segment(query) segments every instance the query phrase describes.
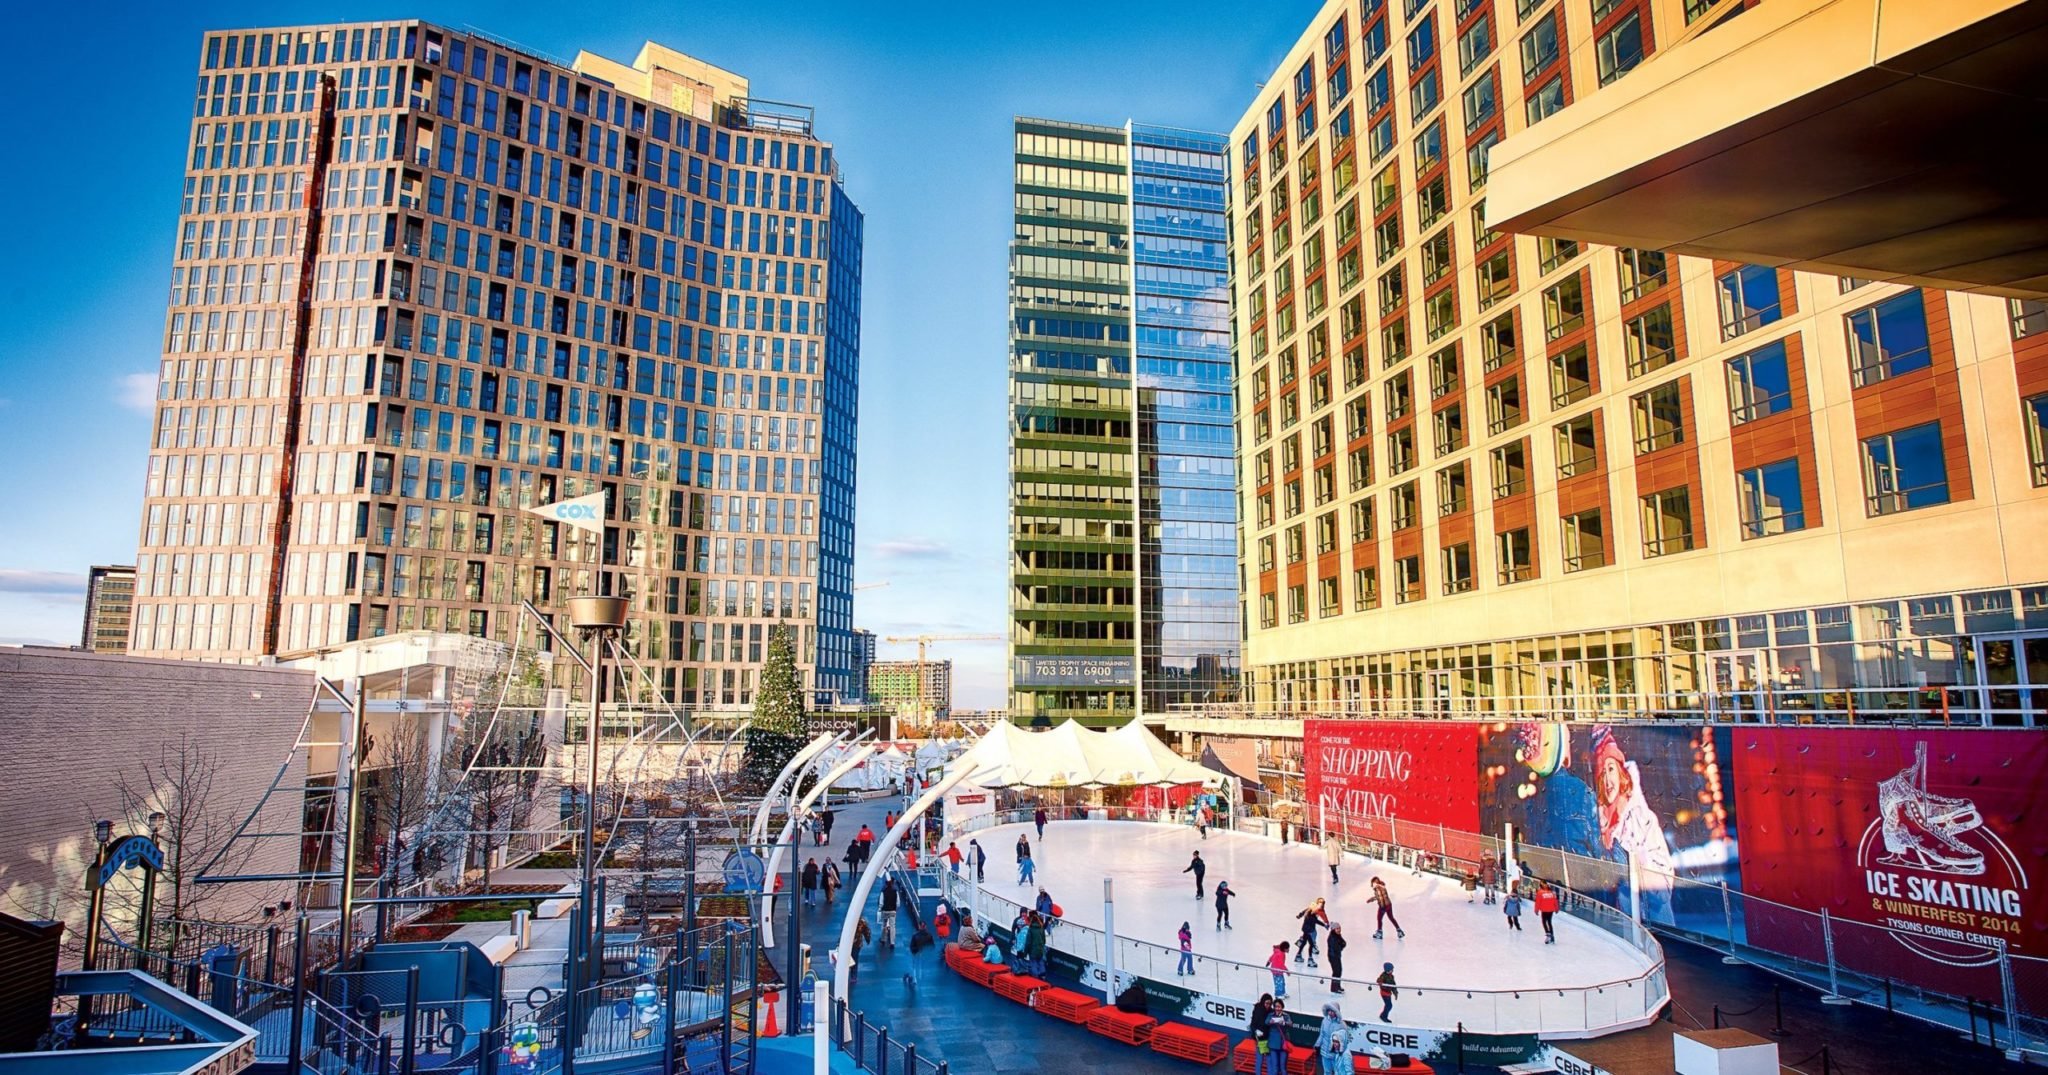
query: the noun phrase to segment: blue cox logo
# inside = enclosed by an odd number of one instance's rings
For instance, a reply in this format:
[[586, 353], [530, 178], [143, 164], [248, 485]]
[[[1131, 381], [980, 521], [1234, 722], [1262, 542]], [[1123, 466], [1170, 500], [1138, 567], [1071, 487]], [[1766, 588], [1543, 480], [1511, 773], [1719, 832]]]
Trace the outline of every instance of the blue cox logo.
[[594, 521], [598, 518], [595, 508], [587, 504], [565, 504], [554, 505], [554, 512], [557, 518], [565, 520], [581, 520]]

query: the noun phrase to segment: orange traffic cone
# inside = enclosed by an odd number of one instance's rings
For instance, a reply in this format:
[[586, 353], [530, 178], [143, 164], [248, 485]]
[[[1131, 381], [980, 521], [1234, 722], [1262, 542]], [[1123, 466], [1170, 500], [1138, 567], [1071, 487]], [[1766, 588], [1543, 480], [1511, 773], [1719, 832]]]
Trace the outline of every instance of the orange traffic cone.
[[767, 1009], [765, 1024], [761, 1032], [761, 1037], [775, 1037], [780, 1035], [777, 1016], [777, 1010], [779, 1006], [779, 992], [770, 990], [763, 999]]

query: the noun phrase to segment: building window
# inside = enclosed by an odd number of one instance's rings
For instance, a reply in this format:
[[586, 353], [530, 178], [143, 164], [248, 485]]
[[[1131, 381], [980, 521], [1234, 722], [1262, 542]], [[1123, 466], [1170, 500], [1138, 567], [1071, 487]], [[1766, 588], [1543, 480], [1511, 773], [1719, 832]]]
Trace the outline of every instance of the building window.
[[1466, 442], [1466, 434], [1461, 404], [1451, 404], [1435, 412], [1434, 416], [1435, 434], [1435, 451], [1439, 456], [1447, 455], [1464, 447]]
[[2018, 340], [2048, 331], [2048, 300], [2030, 299], [2008, 299], [2008, 307], [2013, 339]]
[[1922, 293], [1916, 289], [1901, 293], [1870, 307], [1846, 315], [1852, 377], [1857, 388], [1872, 385], [1904, 373], [1927, 367], [1931, 364], [1929, 339]]
[[1440, 398], [1456, 390], [1461, 386], [1459, 353], [1457, 345], [1453, 344], [1430, 355], [1429, 366], [1432, 399]]
[[1763, 266], [1747, 265], [1717, 277], [1717, 290], [1723, 339], [1728, 340], [1779, 320], [1782, 315], [1778, 278], [1776, 270]]
[[1424, 596], [1423, 587], [1423, 577], [1420, 569], [1419, 556], [1408, 556], [1395, 560], [1397, 590], [1395, 598], [1397, 604], [1403, 604], [1422, 600]]
[[1453, 269], [1452, 229], [1447, 226], [1423, 241], [1420, 248], [1425, 284], [1434, 284]]
[[1599, 85], [1604, 87], [1627, 73], [1641, 63], [1644, 57], [1644, 46], [1640, 12], [1631, 12], [1597, 39], [1596, 46]]
[[1349, 506], [1352, 543], [1356, 543], [1371, 540], [1376, 537], [1376, 520], [1373, 502], [1369, 496], [1353, 503]]
[[1361, 445], [1349, 451], [1347, 464], [1350, 490], [1355, 491], [1363, 489], [1370, 485], [1373, 479], [1371, 459], [1369, 446]]
[[1380, 603], [1377, 572], [1376, 566], [1354, 568], [1353, 573], [1353, 611], [1365, 611], [1377, 608]]
[[1571, 573], [1605, 566], [1604, 533], [1602, 515], [1600, 509], [1591, 509], [1562, 518], [1562, 545], [1563, 571]]
[[1393, 162], [1374, 175], [1371, 185], [1372, 207], [1375, 214], [1384, 209], [1399, 196], [1399, 162]]
[[1411, 354], [1406, 316], [1382, 326], [1381, 332], [1382, 342], [1383, 368], [1390, 368], [1407, 359]]
[[1397, 265], [1378, 279], [1378, 294], [1379, 312], [1384, 315], [1401, 306], [1406, 300], [1403, 266]]
[[1259, 569], [1262, 574], [1276, 570], [1276, 551], [1274, 539], [1271, 535], [1261, 537], [1258, 541], [1258, 557]]
[[1495, 449], [1490, 453], [1492, 474], [1492, 494], [1497, 500], [1524, 492], [1527, 488], [1527, 476], [1526, 441], [1519, 440]]
[[1594, 386], [1588, 346], [1582, 342], [1549, 359], [1551, 390], [1551, 402], [1554, 409], [1560, 409], [1590, 396]]
[[1551, 79], [1529, 95], [1525, 103], [1526, 124], [1532, 126], [1563, 109], [1566, 103], [1563, 80], [1561, 75]]
[[1493, 46], [1491, 15], [1490, 11], [1479, 16], [1459, 37], [1460, 77], [1469, 76], [1476, 66], [1492, 54]]
[[1512, 246], [1499, 251], [1478, 266], [1476, 281], [1478, 304], [1482, 311], [1513, 295], [1514, 285], [1512, 262]]
[[1323, 619], [1339, 615], [1341, 611], [1341, 598], [1338, 579], [1334, 578], [1318, 580], [1318, 616]]
[[2048, 486], [2048, 393], [2043, 393], [2022, 400], [2023, 420], [2028, 445], [2032, 485], [2037, 487]]
[[1949, 494], [1940, 423], [1938, 421], [1865, 439], [1863, 443], [1864, 471], [1868, 512], [1871, 516], [1890, 514], [1948, 503]]
[[1396, 532], [1415, 526], [1419, 521], [1419, 496], [1416, 482], [1410, 481], [1394, 487], [1389, 493], [1391, 529]]
[[1517, 349], [1514, 314], [1507, 313], [1483, 326], [1481, 333], [1481, 341], [1483, 372], [1491, 372], [1497, 370], [1515, 358]]
[[1260, 596], [1260, 623], [1262, 628], [1274, 628], [1277, 624], [1277, 594], [1267, 593]]
[[[1467, 148], [1468, 164], [1468, 190], [1476, 192], [1485, 185], [1489, 174], [1491, 148], [1501, 140], [1500, 128], [1494, 128], [1469, 143]], [[1486, 241], [1491, 242], [1491, 233], [1487, 233]], [[1475, 208], [1475, 217], [1480, 215]]]
[[1520, 374], [1515, 374], [1487, 388], [1488, 435], [1501, 433], [1521, 423], [1524, 418], [1521, 396]]
[[1407, 36], [1407, 53], [1411, 75], [1436, 55], [1435, 29], [1435, 21], [1433, 16], [1422, 21]]
[[1617, 253], [1619, 263], [1622, 303], [1629, 303], [1668, 283], [1668, 259], [1663, 252], [1620, 248]]
[[1753, 351], [1729, 359], [1726, 364], [1732, 424], [1739, 426], [1788, 409], [1792, 406], [1786, 344], [1780, 340]]
[[1439, 516], [1449, 516], [1465, 511], [1469, 506], [1469, 470], [1467, 464], [1461, 462], [1444, 468], [1437, 473]]
[[1539, 274], [1546, 275], [1578, 256], [1580, 248], [1576, 240], [1538, 237]]
[[1287, 588], [1288, 623], [1293, 624], [1305, 622], [1308, 617], [1306, 602], [1306, 585], [1294, 585]]
[[1535, 24], [1521, 39], [1520, 46], [1523, 82], [1527, 83], [1557, 60], [1559, 53], [1558, 12], [1554, 11]]
[[1335, 512], [1331, 511], [1320, 516], [1315, 521], [1315, 530], [1316, 550], [1318, 555], [1325, 555], [1335, 551], [1338, 543], [1337, 517]]
[[1582, 278], [1576, 273], [1543, 290], [1543, 297], [1546, 338], [1553, 341], [1582, 327], [1585, 322], [1585, 311]]
[[1375, 258], [1376, 264], [1383, 264], [1398, 254], [1403, 243], [1403, 235], [1398, 212], [1388, 216], [1374, 225]]
[[1689, 493], [1685, 486], [1640, 497], [1645, 557], [1651, 558], [1691, 550], [1695, 547]]
[[1493, 118], [1497, 111], [1497, 96], [1493, 79], [1489, 76], [1476, 80], [1463, 92], [1461, 100], [1463, 108], [1465, 133], [1469, 134]]
[[[1369, 128], [1368, 137], [1369, 157], [1373, 162], [1377, 162], [1391, 152], [1396, 135], [1392, 112], [1384, 115]], [[1380, 74], [1385, 74], [1387, 69], [1383, 67]]]
[[1683, 401], [1678, 381], [1670, 381], [1631, 397], [1631, 407], [1636, 451], [1639, 456], [1684, 442], [1684, 432], [1682, 416]]
[[1798, 459], [1789, 458], [1740, 471], [1737, 476], [1742, 530], [1745, 540], [1802, 530], [1806, 527]]
[[1303, 562], [1306, 556], [1304, 528], [1298, 524], [1289, 527], [1284, 531], [1286, 562], [1291, 565]]
[[1409, 415], [1413, 408], [1412, 376], [1405, 370], [1386, 381], [1383, 389], [1385, 404], [1386, 421], [1391, 422]]
[[1567, 478], [1591, 472], [1597, 467], [1597, 447], [1594, 415], [1590, 414], [1557, 425], [1554, 429], [1559, 476]]
[[1447, 287], [1426, 299], [1424, 306], [1426, 334], [1429, 341], [1434, 342], [1458, 327], [1458, 315], [1456, 305], [1456, 288]]
[[1467, 592], [1474, 588], [1471, 548], [1470, 543], [1460, 543], [1440, 549], [1440, 553], [1443, 594], [1449, 595]]
[[1665, 303], [1626, 322], [1624, 328], [1628, 376], [1634, 378], [1659, 369], [1673, 361], [1675, 354], [1675, 330], [1670, 304]]
[[1440, 69], [1432, 67], [1415, 78], [1410, 88], [1411, 98], [1411, 122], [1418, 123], [1442, 102], [1442, 91]]
[[1439, 175], [1417, 192], [1418, 218], [1418, 229], [1426, 229], [1442, 218], [1450, 209], [1446, 175]]
[[1522, 527], [1496, 534], [1497, 579], [1500, 585], [1510, 585], [1535, 577], [1532, 544], [1528, 528]]

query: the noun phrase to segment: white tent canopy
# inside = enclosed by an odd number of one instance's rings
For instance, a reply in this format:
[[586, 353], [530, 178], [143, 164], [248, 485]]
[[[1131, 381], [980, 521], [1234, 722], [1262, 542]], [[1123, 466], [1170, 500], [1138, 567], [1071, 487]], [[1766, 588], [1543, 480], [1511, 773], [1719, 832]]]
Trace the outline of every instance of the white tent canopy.
[[1006, 722], [998, 722], [952, 764], [982, 774], [973, 783], [985, 788], [1028, 787], [1144, 786], [1188, 784], [1214, 785], [1224, 779], [1222, 774], [1181, 758], [1135, 720], [1115, 730], [1097, 732], [1070, 720], [1050, 730], [1033, 733]]

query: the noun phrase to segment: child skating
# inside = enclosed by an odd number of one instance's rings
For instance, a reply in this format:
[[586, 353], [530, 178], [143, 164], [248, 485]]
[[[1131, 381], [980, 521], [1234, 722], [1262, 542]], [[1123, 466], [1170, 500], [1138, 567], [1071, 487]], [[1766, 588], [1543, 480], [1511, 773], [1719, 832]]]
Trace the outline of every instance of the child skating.
[[1522, 911], [1522, 900], [1519, 894], [1511, 891], [1506, 895], [1502, 905], [1505, 918], [1511, 931], [1520, 932], [1522, 928], [1520, 918]]
[[1227, 881], [1220, 881], [1214, 890], [1214, 897], [1216, 912], [1216, 929], [1231, 929], [1229, 900], [1236, 894], [1229, 886]]
[[1294, 949], [1294, 960], [1299, 963], [1305, 954], [1310, 968], [1317, 967], [1318, 943], [1318, 930], [1328, 922], [1323, 899], [1319, 898], [1295, 916], [1301, 923], [1301, 932]]
[[1274, 945], [1266, 964], [1274, 982], [1274, 994], [1277, 999], [1286, 997], [1286, 980], [1289, 943], [1284, 940]]
[[1376, 904], [1376, 928], [1373, 938], [1377, 940], [1383, 939], [1384, 924], [1390, 920], [1395, 925], [1398, 939], [1405, 938], [1405, 933], [1393, 911], [1393, 902], [1384, 882], [1378, 876], [1371, 879], [1372, 895], [1368, 902]]

